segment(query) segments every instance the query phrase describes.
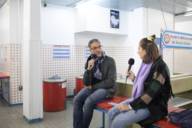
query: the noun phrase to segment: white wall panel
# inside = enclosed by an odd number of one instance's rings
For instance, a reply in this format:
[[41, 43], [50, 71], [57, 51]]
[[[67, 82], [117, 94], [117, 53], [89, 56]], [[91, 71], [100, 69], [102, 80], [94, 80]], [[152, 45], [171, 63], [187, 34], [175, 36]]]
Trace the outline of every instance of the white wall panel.
[[[174, 52], [174, 72], [187, 73], [188, 73], [192, 74], [192, 67], [191, 69], [192, 63], [192, 49], [175, 49]], [[188, 33], [192, 34], [192, 22], [190, 19], [189, 21], [190, 17], [185, 17], [183, 16], [184, 19], [188, 19], [189, 20], [180, 20], [182, 17], [176, 17], [175, 22], [175, 31], [181, 32]]]
[[74, 42], [75, 21], [74, 16], [74, 9], [72, 8], [66, 8], [58, 6], [49, 5], [48, 7], [42, 7], [42, 21], [41, 25], [42, 29], [42, 42], [45, 44], [73, 44]]
[[187, 21], [177, 22], [176, 20], [175, 25], [175, 30], [178, 31], [187, 33], [191, 33], [192, 35], [192, 21]]
[[192, 74], [192, 49], [175, 49], [174, 52], [174, 72], [177, 73], [187, 73]]
[[128, 27], [128, 12], [124, 11], [120, 11], [120, 28], [118, 29], [114, 29], [110, 27], [110, 9], [94, 5], [89, 5], [83, 4], [85, 5], [78, 6], [76, 9], [77, 18], [76, 21], [76, 32], [82, 32], [87, 31], [96, 32], [107, 33], [123, 35], [127, 35], [129, 33], [127, 33], [129, 28]]
[[7, 2], [4, 6], [0, 8], [0, 41], [1, 45], [3, 43], [9, 43], [10, 35], [9, 36], [10, 32], [10, 23], [9, 25], [10, 17], [9, 2]]

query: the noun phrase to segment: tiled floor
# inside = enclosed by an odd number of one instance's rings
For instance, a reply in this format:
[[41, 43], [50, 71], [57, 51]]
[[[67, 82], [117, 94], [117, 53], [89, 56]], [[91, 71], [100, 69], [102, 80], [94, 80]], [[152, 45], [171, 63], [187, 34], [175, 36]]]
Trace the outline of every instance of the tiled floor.
[[[65, 111], [53, 113], [44, 113], [44, 120], [41, 122], [33, 124], [29, 124], [23, 119], [22, 110], [22, 106], [19, 106], [9, 107], [0, 101], [0, 128], [72, 128], [72, 101], [70, 98], [67, 103], [67, 110]], [[101, 122], [101, 113], [95, 111], [94, 115], [90, 128], [97, 128], [100, 126]], [[191, 98], [192, 100], [192, 92], [187, 92], [182, 94], [176, 95], [185, 98]], [[192, 108], [192, 105], [190, 105], [186, 107], [188, 108]]]
[[[1, 102], [0, 103], [0, 128], [72, 128], [72, 103], [70, 99], [67, 104], [67, 110], [65, 111], [53, 113], [44, 113], [44, 120], [41, 122], [32, 124], [28, 124], [23, 118], [22, 113], [22, 106], [19, 106], [9, 107]], [[100, 126], [101, 122], [101, 115], [99, 112], [95, 111], [94, 115], [90, 128], [97, 128]]]

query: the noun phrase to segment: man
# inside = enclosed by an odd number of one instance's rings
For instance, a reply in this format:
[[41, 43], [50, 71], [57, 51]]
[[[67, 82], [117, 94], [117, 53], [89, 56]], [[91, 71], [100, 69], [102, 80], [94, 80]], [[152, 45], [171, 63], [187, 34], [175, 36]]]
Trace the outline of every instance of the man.
[[88, 57], [86, 65], [83, 79], [85, 87], [75, 96], [74, 101], [73, 122], [73, 127], [76, 128], [89, 128], [90, 123], [92, 119], [93, 113], [95, 106], [97, 103], [102, 101], [107, 98], [111, 97], [114, 95], [115, 91], [116, 83], [115, 85], [116, 77], [116, 67], [114, 59], [108, 56], [106, 56], [102, 49], [100, 41], [97, 39], [93, 39], [89, 41], [88, 46], [90, 49], [91, 53], [90, 57]]

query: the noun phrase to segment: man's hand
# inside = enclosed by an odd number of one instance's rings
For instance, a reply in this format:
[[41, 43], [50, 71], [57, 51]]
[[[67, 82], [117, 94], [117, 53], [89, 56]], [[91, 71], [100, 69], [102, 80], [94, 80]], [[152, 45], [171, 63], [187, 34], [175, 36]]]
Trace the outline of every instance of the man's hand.
[[118, 110], [119, 109], [121, 111], [126, 111], [130, 110], [129, 106], [127, 105], [121, 104], [116, 106]]
[[87, 70], [90, 70], [94, 67], [95, 61], [96, 60], [92, 59], [88, 61], [88, 65]]

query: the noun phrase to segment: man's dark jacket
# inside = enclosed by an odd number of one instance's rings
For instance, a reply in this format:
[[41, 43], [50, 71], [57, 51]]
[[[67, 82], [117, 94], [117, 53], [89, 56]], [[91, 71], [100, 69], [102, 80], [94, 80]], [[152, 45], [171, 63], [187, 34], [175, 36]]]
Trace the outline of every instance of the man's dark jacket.
[[[116, 86], [116, 66], [115, 62], [113, 58], [108, 56], [105, 56], [103, 61], [100, 67], [100, 70], [102, 74], [102, 80], [98, 81], [93, 81], [94, 77], [93, 79], [93, 70], [86, 70], [84, 73], [83, 81], [85, 86], [89, 86], [92, 85], [92, 88], [96, 90], [97, 89], [105, 89], [107, 90], [109, 95], [107, 96], [111, 97], [115, 94]], [[88, 64], [88, 61], [87, 62]]]

